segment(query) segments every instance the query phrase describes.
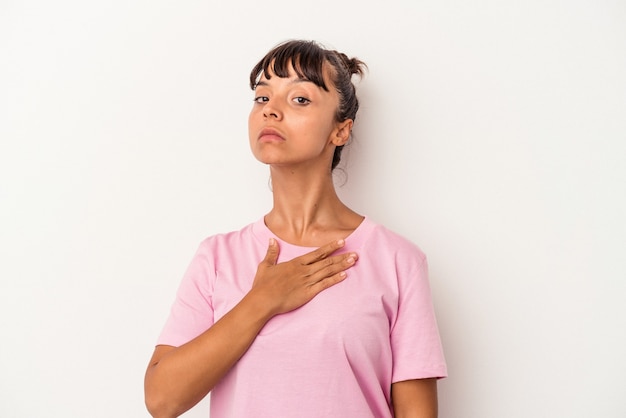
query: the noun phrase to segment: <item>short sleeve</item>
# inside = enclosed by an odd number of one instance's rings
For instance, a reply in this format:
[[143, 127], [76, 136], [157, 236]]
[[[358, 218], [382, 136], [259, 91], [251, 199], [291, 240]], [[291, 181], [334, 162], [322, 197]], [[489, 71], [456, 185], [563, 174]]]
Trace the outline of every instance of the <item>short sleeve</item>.
[[157, 341], [157, 345], [163, 345], [180, 346], [193, 339], [213, 325], [214, 319], [212, 301], [213, 285], [216, 274], [209, 240], [205, 240], [199, 247], [183, 277], [178, 289], [176, 297], [165, 325]]
[[428, 378], [442, 378], [447, 376], [447, 370], [433, 305], [428, 277], [428, 269], [426, 257], [416, 248], [417, 253], [399, 255], [397, 259], [398, 287], [399, 294], [397, 315], [392, 327], [390, 336], [393, 359], [392, 382], [415, 379]]

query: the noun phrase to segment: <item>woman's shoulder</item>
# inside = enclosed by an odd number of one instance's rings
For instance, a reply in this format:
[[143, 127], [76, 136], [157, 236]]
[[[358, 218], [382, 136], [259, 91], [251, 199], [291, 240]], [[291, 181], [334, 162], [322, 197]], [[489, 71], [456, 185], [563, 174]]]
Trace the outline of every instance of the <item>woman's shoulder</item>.
[[374, 220], [366, 218], [371, 226], [371, 231], [367, 240], [368, 246], [374, 246], [379, 250], [415, 257], [422, 259], [426, 258], [425, 254], [422, 250], [412, 239], [408, 238], [408, 231], [404, 231], [400, 232]]
[[199, 245], [200, 249], [208, 250], [226, 247], [240, 246], [244, 242], [250, 243], [251, 242], [259, 241], [258, 232], [258, 225], [259, 221], [255, 221], [244, 226], [240, 229], [221, 232], [217, 232], [202, 239]]

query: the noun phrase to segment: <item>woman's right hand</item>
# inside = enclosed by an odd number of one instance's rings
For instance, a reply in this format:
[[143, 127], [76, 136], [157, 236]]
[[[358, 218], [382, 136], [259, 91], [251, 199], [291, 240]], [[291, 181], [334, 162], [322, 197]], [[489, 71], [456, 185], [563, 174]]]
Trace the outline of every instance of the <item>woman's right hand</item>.
[[258, 267], [251, 291], [266, 299], [268, 308], [273, 316], [294, 310], [307, 303], [322, 291], [344, 280], [347, 276], [346, 270], [353, 266], [356, 262], [358, 255], [352, 252], [333, 256], [332, 254], [346, 244], [344, 240], [334, 241], [311, 252], [286, 262], [277, 263], [279, 252], [279, 246], [276, 240], [272, 238], [265, 257]]

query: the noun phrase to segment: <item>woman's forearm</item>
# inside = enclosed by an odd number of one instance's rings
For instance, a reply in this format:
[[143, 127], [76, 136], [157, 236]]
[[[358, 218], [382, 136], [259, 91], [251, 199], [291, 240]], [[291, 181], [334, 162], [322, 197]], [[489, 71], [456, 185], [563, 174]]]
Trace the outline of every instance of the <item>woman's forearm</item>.
[[271, 313], [264, 307], [262, 302], [252, 293], [247, 296], [227, 314], [201, 335], [180, 347], [158, 346], [149, 364], [145, 378], [145, 399], [148, 410], [155, 417], [176, 417], [192, 407], [208, 394], [219, 381], [234, 365], [248, 349], [264, 325], [271, 317]]

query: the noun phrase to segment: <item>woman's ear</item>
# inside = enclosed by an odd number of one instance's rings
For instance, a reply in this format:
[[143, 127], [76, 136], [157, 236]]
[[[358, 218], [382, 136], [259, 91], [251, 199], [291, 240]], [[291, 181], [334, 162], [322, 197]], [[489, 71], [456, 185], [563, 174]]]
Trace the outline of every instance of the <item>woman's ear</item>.
[[352, 128], [353, 124], [353, 119], [346, 119], [345, 121], [338, 123], [333, 133], [332, 141], [335, 146], [341, 146], [346, 144], [350, 138]]

